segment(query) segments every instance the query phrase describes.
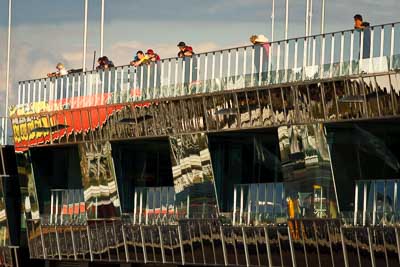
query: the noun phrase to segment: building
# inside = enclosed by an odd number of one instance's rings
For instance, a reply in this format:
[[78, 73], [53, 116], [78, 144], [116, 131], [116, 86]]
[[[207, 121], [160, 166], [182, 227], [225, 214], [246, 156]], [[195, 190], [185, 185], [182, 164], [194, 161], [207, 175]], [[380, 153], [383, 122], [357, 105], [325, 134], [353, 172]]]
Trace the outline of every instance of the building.
[[205, 53], [181, 59], [168, 59], [140, 67], [123, 66], [105, 70], [69, 74], [65, 76], [19, 82], [18, 104], [11, 108], [11, 118], [23, 216], [22, 231], [27, 233], [30, 257], [49, 261], [56, 266], [74, 262], [82, 264], [109, 262], [119, 264], [144, 263], [182, 265], [301, 266], [400, 266], [400, 253], [398, 199], [400, 144], [400, 56], [399, 23], [370, 27], [369, 57], [359, 58], [364, 54], [363, 31], [352, 30], [280, 41], [271, 43], [267, 58], [250, 46]]

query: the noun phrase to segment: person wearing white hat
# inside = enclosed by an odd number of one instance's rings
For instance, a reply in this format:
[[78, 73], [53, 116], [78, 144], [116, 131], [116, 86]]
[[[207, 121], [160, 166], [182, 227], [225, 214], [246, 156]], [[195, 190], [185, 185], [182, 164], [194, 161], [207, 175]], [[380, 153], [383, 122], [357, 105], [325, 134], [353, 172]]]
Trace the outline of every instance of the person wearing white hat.
[[261, 74], [261, 82], [265, 82], [267, 78], [268, 68], [269, 52], [270, 46], [268, 38], [265, 35], [262, 34], [258, 35], [254, 35], [250, 37], [250, 41], [254, 46], [254, 59], [255, 73], [253, 74], [255, 78], [256, 83], [258, 82], [260, 77], [260, 72]]
[[262, 35], [258, 35], [256, 39], [255, 40], [254, 39], [255, 43], [261, 44], [264, 44], [269, 42], [268, 38], [264, 35], [260, 34]]

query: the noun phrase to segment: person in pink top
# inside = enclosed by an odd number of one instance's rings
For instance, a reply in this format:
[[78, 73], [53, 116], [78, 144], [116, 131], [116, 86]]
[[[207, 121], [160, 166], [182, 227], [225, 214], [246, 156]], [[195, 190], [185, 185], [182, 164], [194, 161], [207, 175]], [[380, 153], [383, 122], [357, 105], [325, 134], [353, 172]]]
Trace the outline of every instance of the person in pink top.
[[250, 41], [254, 46], [254, 60], [255, 72], [254, 74], [256, 78], [257, 81], [260, 76], [260, 72], [261, 74], [261, 80], [264, 81], [267, 79], [269, 57], [269, 53], [270, 45], [268, 38], [264, 35], [260, 34], [262, 35], [254, 35], [250, 37]]

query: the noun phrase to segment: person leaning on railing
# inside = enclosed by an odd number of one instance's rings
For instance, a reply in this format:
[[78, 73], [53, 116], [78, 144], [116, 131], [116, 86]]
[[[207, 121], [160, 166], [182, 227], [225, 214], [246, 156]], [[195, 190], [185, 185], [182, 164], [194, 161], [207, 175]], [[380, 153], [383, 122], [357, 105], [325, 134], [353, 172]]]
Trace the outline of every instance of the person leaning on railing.
[[99, 58], [98, 59], [98, 67], [97, 65], [96, 70], [105, 70], [111, 68], [115, 67], [114, 66], [114, 63], [110, 60], [109, 60], [107, 56], [103, 56]]
[[68, 72], [65, 67], [64, 64], [60, 63], [59, 62], [56, 66], [57, 71], [50, 73], [47, 74], [48, 77], [58, 77], [63, 76], [68, 74]]
[[267, 78], [268, 66], [268, 62], [269, 52], [270, 46], [268, 38], [264, 35], [260, 34], [262, 35], [253, 35], [250, 37], [250, 41], [254, 46], [254, 61], [253, 63], [255, 67], [256, 80], [257, 82], [259, 78], [259, 74], [261, 71], [261, 81], [265, 81]]
[[[369, 58], [370, 56], [371, 35], [370, 27], [370, 23], [368, 22], [364, 22], [363, 19], [362, 15], [358, 14], [357, 13], [354, 17], [354, 29], [364, 33], [363, 40], [363, 47], [362, 45], [363, 50], [362, 54], [362, 58]], [[360, 50], [361, 48], [361, 35], [360, 37]], [[360, 58], [361, 56], [361, 51], [360, 53]]]
[[159, 55], [154, 52], [154, 50], [150, 49], [148, 49], [145, 55], [144, 52], [140, 50], [137, 52], [135, 57], [133, 61], [130, 62], [130, 65], [138, 67], [144, 65], [149, 64], [152, 62], [156, 62], [160, 61], [160, 59]]
[[179, 49], [178, 56], [179, 58], [190, 57], [194, 55], [195, 54], [192, 47], [191, 46], [187, 46], [185, 42], [181, 41], [182, 42], [179, 42], [177, 46]]
[[[184, 62], [185, 69], [184, 76], [185, 74], [184, 81], [185, 87], [191, 88], [192, 87], [198, 84], [197, 77], [197, 61], [194, 57], [195, 53], [192, 47], [187, 45], [186, 46], [186, 42], [180, 41], [177, 46], [179, 49], [178, 55], [177, 53], [178, 58], [182, 58], [182, 62]], [[190, 79], [190, 74], [192, 74], [192, 76], [190, 81]]]

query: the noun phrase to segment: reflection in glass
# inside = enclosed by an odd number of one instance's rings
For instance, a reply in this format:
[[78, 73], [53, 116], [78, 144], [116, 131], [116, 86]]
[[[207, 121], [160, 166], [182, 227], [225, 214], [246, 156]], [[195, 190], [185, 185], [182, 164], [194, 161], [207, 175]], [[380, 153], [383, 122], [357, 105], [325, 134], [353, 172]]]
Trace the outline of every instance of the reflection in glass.
[[0, 181], [0, 247], [2, 247], [10, 245], [9, 242], [8, 220], [7, 217], [6, 204], [4, 190], [4, 179], [7, 179], [6, 175], [5, 177], [0, 176], [1, 180]]
[[269, 223], [282, 223], [286, 222], [286, 216], [287, 212], [286, 210], [285, 195], [283, 183], [268, 183], [264, 184], [239, 184], [234, 186], [234, 195], [233, 218], [233, 224], [240, 224], [253, 225]]
[[218, 212], [218, 205], [210, 153], [208, 146], [208, 141], [207, 136], [203, 133], [198, 134], [170, 136], [171, 156], [174, 184], [176, 196], [176, 200], [175, 204], [180, 214], [184, 215], [188, 218], [206, 218], [215, 217]]
[[86, 204], [86, 210], [89, 218], [109, 218], [119, 216], [120, 212], [120, 204], [114, 168], [113, 161], [111, 154], [111, 144], [107, 142], [105, 143], [91, 143], [79, 144], [80, 161], [84, 191], [84, 196]]
[[329, 149], [326, 140], [324, 128], [322, 124], [312, 124], [310, 125], [296, 125], [288, 127], [284, 126], [278, 128], [278, 132], [281, 155], [283, 175], [284, 179], [287, 199], [289, 218], [299, 218], [303, 217], [312, 218], [337, 218], [336, 196], [330, 158]]
[[31, 155], [29, 151], [21, 153], [16, 153], [17, 165], [19, 166], [18, 170], [18, 174], [20, 181], [20, 186], [22, 203], [25, 214], [25, 219], [31, 219], [35, 220], [39, 219], [39, 206], [36, 189], [32, 164], [31, 161]]

